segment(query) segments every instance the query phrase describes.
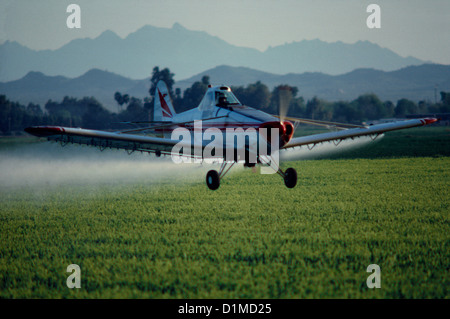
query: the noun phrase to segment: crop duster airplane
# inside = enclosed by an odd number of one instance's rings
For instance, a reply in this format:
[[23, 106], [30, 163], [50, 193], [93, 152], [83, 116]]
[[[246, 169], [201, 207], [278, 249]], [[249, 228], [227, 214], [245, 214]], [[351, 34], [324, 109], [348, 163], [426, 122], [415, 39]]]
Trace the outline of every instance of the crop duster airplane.
[[[24, 129], [30, 134], [60, 142], [63, 146], [69, 143], [84, 144], [98, 147], [102, 151], [107, 148], [124, 149], [130, 154], [136, 151], [153, 153], [157, 156], [167, 155], [193, 159], [199, 162], [207, 160], [221, 162], [220, 171], [210, 170], [206, 176], [206, 184], [212, 190], [219, 188], [221, 180], [236, 162], [240, 162], [249, 167], [260, 165], [269, 166], [282, 177], [286, 186], [292, 189], [297, 183], [297, 172], [292, 167], [282, 171], [274, 157], [280, 151], [306, 146], [310, 149], [320, 143], [331, 142], [337, 145], [344, 140], [364, 136], [369, 136], [374, 139], [385, 132], [421, 126], [437, 122], [435, 118], [415, 119], [365, 126], [287, 117], [282, 114], [275, 116], [241, 104], [228, 86], [209, 86], [207, 91], [198, 107], [177, 114], [173, 108], [167, 87], [163, 81], [159, 81], [156, 88], [154, 104], [154, 121], [137, 123], [147, 123], [149, 126], [116, 132], [54, 126], [35, 126]], [[335, 128], [337, 131], [294, 138], [295, 125], [299, 123], [318, 125]]]

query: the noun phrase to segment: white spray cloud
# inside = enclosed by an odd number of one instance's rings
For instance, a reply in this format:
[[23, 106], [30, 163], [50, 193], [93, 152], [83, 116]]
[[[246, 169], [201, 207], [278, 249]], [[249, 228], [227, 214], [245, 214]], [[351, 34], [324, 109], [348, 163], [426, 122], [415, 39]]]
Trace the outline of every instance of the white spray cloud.
[[77, 145], [69, 145], [62, 147], [57, 143], [43, 143], [23, 145], [12, 149], [0, 151], [0, 187], [19, 186], [57, 185], [64, 184], [101, 184], [118, 182], [123, 183], [134, 183], [139, 180], [149, 183], [158, 183], [168, 179], [174, 182], [190, 180], [195, 181], [203, 180], [208, 167], [197, 164], [174, 164], [170, 156], [158, 158], [147, 153], [136, 152], [130, 155], [123, 150], [105, 150], [101, 153], [97, 148]]
[[368, 136], [363, 136], [353, 139], [349, 139], [343, 140], [339, 142], [335, 141], [320, 143], [316, 145], [303, 146], [299, 148], [295, 148], [288, 150], [280, 152], [280, 159], [290, 161], [296, 160], [315, 159], [325, 156], [338, 154], [353, 150], [365, 146], [369, 144], [380, 140], [384, 135], [380, 135], [374, 140]]
[[[148, 184], [157, 184], [168, 180], [174, 183], [181, 181], [197, 183], [204, 180], [207, 171], [211, 169], [219, 169], [219, 164], [175, 164], [170, 156], [158, 158], [147, 153], [136, 152], [130, 155], [123, 150], [105, 150], [101, 153], [97, 148], [77, 145], [69, 145], [62, 147], [56, 143], [45, 143], [27, 144], [6, 150], [0, 150], [0, 188], [28, 186], [54, 186], [71, 184], [78, 185], [97, 185], [112, 183], [129, 183], [144, 182]], [[344, 140], [336, 146], [333, 142], [319, 143], [310, 150], [305, 146], [280, 153], [280, 160], [284, 161], [310, 159], [319, 158], [323, 156], [355, 149], [372, 142], [371, 137], [362, 137], [352, 140]], [[242, 165], [234, 166], [233, 171], [239, 171]]]

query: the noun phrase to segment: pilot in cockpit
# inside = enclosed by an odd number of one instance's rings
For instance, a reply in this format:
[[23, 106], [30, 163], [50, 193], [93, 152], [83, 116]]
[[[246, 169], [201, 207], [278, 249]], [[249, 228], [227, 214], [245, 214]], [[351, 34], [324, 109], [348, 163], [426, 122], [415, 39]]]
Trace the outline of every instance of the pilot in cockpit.
[[218, 102], [218, 106], [222, 107], [227, 106], [227, 100], [225, 96], [224, 95], [220, 95], [222, 96], [219, 96]]
[[218, 94], [218, 101], [217, 106], [220, 107], [228, 109], [231, 109], [231, 106], [230, 108], [229, 103], [227, 99], [227, 98], [224, 93], [220, 92]]

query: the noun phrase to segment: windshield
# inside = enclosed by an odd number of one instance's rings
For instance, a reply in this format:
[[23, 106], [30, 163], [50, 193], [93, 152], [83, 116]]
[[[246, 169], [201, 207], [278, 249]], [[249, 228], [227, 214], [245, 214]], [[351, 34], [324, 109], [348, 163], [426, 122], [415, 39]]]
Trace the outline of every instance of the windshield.
[[236, 105], [240, 105], [240, 103], [239, 101], [234, 95], [231, 91], [216, 91], [215, 94], [215, 101], [217, 106], [222, 107], [220, 106]]

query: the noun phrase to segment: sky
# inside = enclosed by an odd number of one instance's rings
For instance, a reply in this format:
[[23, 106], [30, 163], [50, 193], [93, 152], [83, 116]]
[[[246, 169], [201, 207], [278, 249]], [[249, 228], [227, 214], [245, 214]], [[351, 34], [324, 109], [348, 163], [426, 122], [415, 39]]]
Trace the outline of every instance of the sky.
[[[270, 46], [275, 46], [296, 41], [318, 39], [329, 42], [341, 41], [347, 43], [353, 43], [359, 40], [367, 40], [392, 50], [402, 56], [413, 56], [420, 59], [437, 63], [450, 64], [450, 1], [446, 0], [366, 0], [230, 0], [224, 1], [206, 0], [57, 0], [0, 0], [0, 42], [15, 41], [34, 50], [56, 49], [76, 38], [95, 38], [106, 30], [112, 30], [122, 38], [146, 25], [170, 28], [176, 22], [191, 30], [203, 31], [220, 38], [233, 45], [249, 47], [264, 51]], [[67, 6], [73, 3], [81, 7], [81, 29], [69, 29], [66, 24], [67, 17], [71, 14], [66, 12]], [[367, 28], [366, 21], [370, 14], [366, 10], [368, 5], [373, 3], [379, 5], [381, 12], [381, 29]]]

